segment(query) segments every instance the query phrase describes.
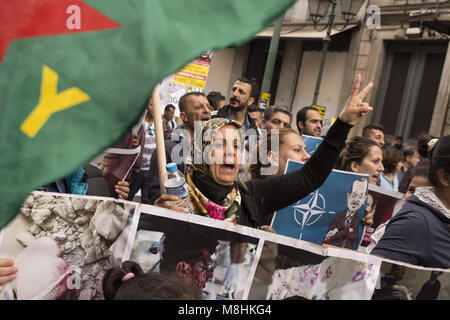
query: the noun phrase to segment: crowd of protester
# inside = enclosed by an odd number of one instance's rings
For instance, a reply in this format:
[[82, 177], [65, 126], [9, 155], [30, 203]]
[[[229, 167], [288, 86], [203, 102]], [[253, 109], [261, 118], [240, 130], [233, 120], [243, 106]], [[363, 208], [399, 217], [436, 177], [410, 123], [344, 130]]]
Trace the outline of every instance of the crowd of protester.
[[[110, 188], [104, 187], [103, 195], [132, 200], [183, 212], [188, 212], [274, 232], [270, 225], [273, 213], [301, 199], [322, 185], [332, 170], [336, 169], [369, 175], [368, 183], [405, 194], [406, 202], [403, 208], [374, 232], [370, 253], [383, 257], [427, 267], [450, 268], [450, 136], [438, 138], [423, 134], [412, 143], [405, 144], [402, 137], [396, 137], [390, 146], [386, 143], [384, 128], [377, 123], [364, 126], [361, 136], [348, 137], [350, 129], [372, 109], [363, 99], [370, 90], [372, 83], [363, 88], [358, 76], [348, 100], [337, 118], [326, 134], [322, 136], [322, 118], [317, 109], [309, 105], [297, 111], [295, 119], [289, 109], [279, 106], [271, 106], [265, 110], [256, 105], [259, 94], [258, 86], [253, 79], [241, 78], [234, 83], [226, 105], [224, 94], [214, 91], [206, 95], [200, 92], [189, 92], [179, 99], [179, 121], [174, 120], [175, 107], [167, 104], [162, 115], [166, 150], [156, 150], [152, 100], [148, 100], [145, 119], [140, 130], [127, 136], [125, 146], [134, 147], [141, 146], [140, 158], [124, 181], [106, 181]], [[130, 262], [107, 273], [104, 280], [105, 299], [124, 299], [132, 297], [157, 299], [185, 298], [191, 295], [188, 289], [177, 286], [170, 277], [144, 274], [139, 266]], [[167, 163], [174, 162], [185, 175], [190, 196], [190, 208], [178, 206], [176, 195], [161, 194], [157, 152], [166, 152]], [[0, 285], [14, 279], [18, 273], [13, 260], [0, 258]], [[214, 139], [203, 141], [193, 149], [196, 121], [201, 123], [201, 137], [209, 130], [215, 131]], [[322, 137], [323, 141], [311, 157], [308, 153], [302, 135]], [[60, 188], [73, 180], [64, 179], [45, 186], [40, 190], [74, 193], [71, 188]], [[292, 173], [284, 174], [288, 159], [306, 163], [301, 169]], [[362, 223], [370, 227], [373, 222], [372, 208], [368, 206]], [[83, 169], [77, 183], [85, 183], [93, 174]], [[204, 161], [205, 153], [214, 158], [220, 155], [221, 163]], [[200, 163], [193, 161], [198, 153], [202, 154]], [[83, 194], [93, 194], [89, 184]], [[272, 149], [274, 139], [278, 148]], [[135, 197], [140, 189], [140, 197]], [[264, 156], [260, 156], [263, 148]]]

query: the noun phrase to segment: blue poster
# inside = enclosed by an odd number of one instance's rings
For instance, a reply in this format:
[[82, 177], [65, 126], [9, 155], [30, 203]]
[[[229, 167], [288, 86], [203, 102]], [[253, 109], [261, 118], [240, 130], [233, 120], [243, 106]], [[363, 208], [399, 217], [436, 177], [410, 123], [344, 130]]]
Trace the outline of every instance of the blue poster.
[[[276, 212], [273, 219], [272, 226], [278, 234], [319, 244], [326, 244], [356, 250], [361, 240], [364, 229], [362, 222], [365, 212], [368, 187], [368, 175], [357, 174], [337, 170], [333, 170], [321, 187], [304, 198], [288, 207]], [[304, 164], [289, 160], [286, 169], [286, 174], [300, 169]]]
[[321, 143], [323, 140], [323, 138], [320, 138], [312, 136], [306, 135], [302, 135], [302, 138], [306, 146], [306, 150], [309, 155], [311, 156], [315, 151]]

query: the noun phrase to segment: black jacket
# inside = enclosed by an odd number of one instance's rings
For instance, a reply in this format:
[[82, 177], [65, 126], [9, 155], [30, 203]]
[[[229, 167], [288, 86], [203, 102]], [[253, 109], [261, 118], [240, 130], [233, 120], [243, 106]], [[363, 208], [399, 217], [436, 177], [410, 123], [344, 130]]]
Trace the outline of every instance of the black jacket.
[[242, 208], [240, 217], [238, 223], [244, 225], [252, 227], [259, 227], [276, 211], [280, 210], [303, 198], [321, 186], [325, 181], [332, 170], [340, 152], [344, 145], [351, 126], [337, 119], [320, 145], [313, 155], [305, 164], [301, 169], [295, 172], [280, 176], [276, 176], [261, 180], [254, 180], [245, 182], [246, 188], [241, 188], [242, 202]]
[[[228, 114], [231, 107], [228, 105], [219, 109], [216, 115], [211, 118], [224, 118], [226, 119]], [[246, 129], [253, 129], [257, 131], [255, 132], [258, 132], [256, 123], [246, 112], [246, 115], [248, 118], [250, 122], [250, 126]]]
[[389, 221], [384, 234], [376, 246], [372, 251], [371, 254], [383, 257], [390, 259], [427, 267], [450, 268], [450, 218], [428, 203], [422, 201], [413, 194], [404, 207]]

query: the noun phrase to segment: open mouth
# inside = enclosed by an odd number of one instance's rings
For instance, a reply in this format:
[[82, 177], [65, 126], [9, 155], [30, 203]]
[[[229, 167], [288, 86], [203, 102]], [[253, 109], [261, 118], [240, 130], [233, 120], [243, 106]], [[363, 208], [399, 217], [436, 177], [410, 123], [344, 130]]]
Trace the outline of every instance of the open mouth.
[[230, 100], [230, 104], [234, 104], [232, 103], [237, 104], [238, 104], [241, 102], [237, 99], [231, 98]]
[[235, 165], [233, 164], [224, 164], [221, 166], [224, 170], [229, 171], [234, 171], [235, 167]]

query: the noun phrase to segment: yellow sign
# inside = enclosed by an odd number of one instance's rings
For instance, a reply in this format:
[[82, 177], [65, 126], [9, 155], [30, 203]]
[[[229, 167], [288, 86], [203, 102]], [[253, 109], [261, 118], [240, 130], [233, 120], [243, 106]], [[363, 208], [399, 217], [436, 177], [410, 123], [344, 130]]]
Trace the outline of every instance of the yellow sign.
[[173, 78], [173, 82], [184, 85], [203, 89], [205, 87], [210, 63], [208, 59], [197, 58], [188, 64], [183, 68], [174, 74]]
[[266, 92], [261, 92], [260, 96], [259, 105], [260, 108], [265, 108], [269, 107], [270, 103], [270, 100], [271, 94]]
[[316, 109], [317, 109], [321, 116], [321, 119], [324, 120], [325, 110], [326, 112], [326, 107], [322, 106], [314, 105], [311, 106], [314, 107]]
[[74, 87], [70, 88], [58, 93], [57, 91], [59, 75], [47, 66], [44, 65], [43, 67], [41, 89], [39, 103], [33, 110], [21, 125], [20, 129], [31, 138], [35, 136], [48, 120], [52, 114], [72, 107], [90, 99], [89, 95], [85, 93], [78, 88]]

